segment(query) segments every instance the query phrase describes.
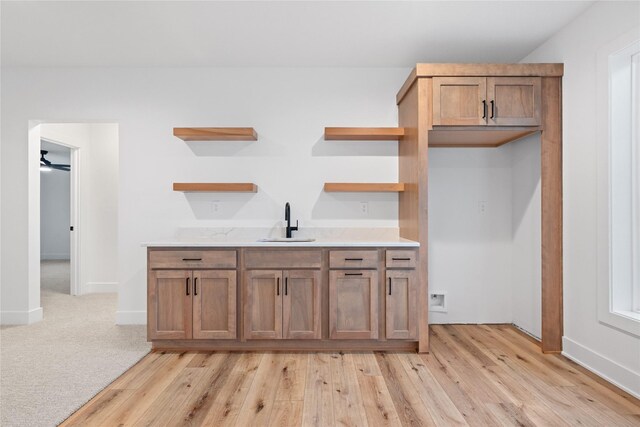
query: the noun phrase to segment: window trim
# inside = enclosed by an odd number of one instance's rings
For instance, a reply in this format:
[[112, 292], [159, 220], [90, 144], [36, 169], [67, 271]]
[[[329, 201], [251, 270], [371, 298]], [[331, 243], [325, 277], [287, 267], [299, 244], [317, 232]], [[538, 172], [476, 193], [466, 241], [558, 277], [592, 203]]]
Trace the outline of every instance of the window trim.
[[[640, 43], [638, 36], [640, 32], [640, 27], [636, 27], [599, 49], [597, 55], [597, 156], [597, 283], [598, 289], [597, 302], [598, 320], [602, 323], [640, 337], [640, 312], [634, 311], [639, 301], [640, 297], [630, 289], [632, 298], [628, 309], [615, 309], [613, 294], [614, 290], [612, 278], [611, 209], [611, 146], [611, 109], [610, 96], [611, 92], [610, 61], [614, 55], [618, 54], [627, 49], [635, 43]], [[640, 263], [632, 258], [632, 269], [634, 273], [640, 270]], [[634, 210], [638, 208], [639, 199], [635, 196], [632, 201]], [[634, 274], [633, 281], [639, 278]], [[639, 249], [634, 247], [632, 253]]]

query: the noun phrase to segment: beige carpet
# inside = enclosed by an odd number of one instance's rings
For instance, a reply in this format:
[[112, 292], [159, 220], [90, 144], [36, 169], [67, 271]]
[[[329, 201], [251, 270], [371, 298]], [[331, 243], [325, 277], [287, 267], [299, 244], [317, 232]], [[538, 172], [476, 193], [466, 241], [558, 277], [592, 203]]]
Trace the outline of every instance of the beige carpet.
[[68, 262], [47, 262], [42, 265], [42, 292], [41, 301], [44, 312], [44, 321], [26, 326], [4, 326], [0, 328], [0, 424], [5, 427], [12, 426], [55, 426], [139, 360], [151, 349], [146, 340], [146, 326], [115, 326], [117, 294], [94, 294], [73, 297], [69, 295], [68, 274]]

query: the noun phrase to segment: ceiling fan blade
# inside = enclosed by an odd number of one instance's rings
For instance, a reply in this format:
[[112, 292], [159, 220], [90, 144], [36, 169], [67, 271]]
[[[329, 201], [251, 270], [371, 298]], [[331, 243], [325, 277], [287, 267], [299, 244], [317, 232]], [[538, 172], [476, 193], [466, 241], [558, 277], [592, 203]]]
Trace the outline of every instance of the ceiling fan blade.
[[70, 165], [68, 164], [55, 164], [45, 158], [45, 155], [49, 153], [48, 152], [47, 150], [41, 150], [41, 155], [40, 162], [41, 166], [43, 166], [58, 170], [70, 172]]

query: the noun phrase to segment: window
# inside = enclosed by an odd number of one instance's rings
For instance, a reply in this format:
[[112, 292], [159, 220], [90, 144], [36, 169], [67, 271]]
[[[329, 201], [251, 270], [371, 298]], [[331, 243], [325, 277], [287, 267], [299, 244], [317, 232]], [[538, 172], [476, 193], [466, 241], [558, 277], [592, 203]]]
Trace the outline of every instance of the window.
[[598, 280], [599, 286], [598, 315], [600, 321], [633, 334], [640, 336], [640, 116], [640, 42], [637, 28], [601, 50], [598, 55], [599, 105], [606, 106], [607, 111], [599, 111], [600, 119], [598, 137]]

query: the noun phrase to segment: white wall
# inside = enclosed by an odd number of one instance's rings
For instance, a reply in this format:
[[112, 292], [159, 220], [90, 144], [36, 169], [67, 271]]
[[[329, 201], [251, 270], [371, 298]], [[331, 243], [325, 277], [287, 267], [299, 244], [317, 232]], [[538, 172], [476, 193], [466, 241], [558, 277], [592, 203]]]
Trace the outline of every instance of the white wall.
[[79, 252], [78, 261], [80, 265], [79, 292], [85, 293], [117, 290], [117, 284], [118, 184], [118, 125], [112, 124], [49, 123], [40, 125], [41, 137], [53, 141], [61, 142], [78, 149], [78, 200], [79, 222], [72, 224], [79, 236], [78, 248]]
[[[393, 194], [343, 194], [322, 192], [324, 181], [395, 181], [397, 177], [397, 142], [353, 142], [323, 141], [322, 134], [324, 126], [393, 126], [397, 124], [395, 94], [411, 70], [402, 69], [6, 69], [2, 75], [2, 159], [13, 156], [20, 160], [2, 163], [3, 237], [3, 265], [2, 276], [3, 310], [21, 306], [22, 274], [27, 267], [22, 257], [4, 250], [13, 241], [26, 233], [26, 187], [5, 185], [7, 176], [20, 175], [26, 156], [26, 132], [28, 120], [110, 122], [119, 123], [118, 256], [117, 269], [100, 262], [90, 269], [118, 272], [119, 293], [118, 322], [123, 323], [144, 323], [146, 306], [145, 251], [140, 242], [172, 237], [180, 227], [271, 227], [282, 221], [284, 202], [291, 202], [293, 219], [299, 219], [301, 227], [397, 227], [397, 196]], [[507, 150], [442, 150], [430, 158], [434, 173], [441, 176], [445, 186], [434, 194], [444, 207], [460, 213], [461, 222], [453, 223], [446, 208], [439, 217], [437, 204], [432, 206], [432, 228], [452, 231], [449, 243], [445, 234], [431, 233], [435, 240], [432, 278], [441, 291], [450, 288], [450, 314], [433, 321], [510, 322], [508, 282], [511, 272], [504, 262], [510, 239], [510, 174]], [[255, 126], [260, 138], [255, 142], [200, 142], [186, 143], [172, 136], [173, 126]], [[260, 190], [255, 194], [183, 194], [170, 191], [172, 182], [225, 181], [256, 182]], [[102, 183], [99, 190], [90, 193], [97, 213], [110, 208]], [[456, 250], [478, 259], [451, 277], [447, 267], [460, 264]], [[488, 200], [490, 214], [466, 223], [463, 216], [476, 213], [478, 200]], [[369, 215], [359, 214], [360, 201], [369, 201]], [[105, 231], [99, 239], [115, 239], [115, 234]], [[447, 199], [447, 192], [459, 193], [455, 199]], [[465, 295], [473, 294], [477, 299], [470, 303]], [[212, 210], [214, 200], [220, 205], [217, 213]], [[448, 184], [451, 175], [460, 175]]]
[[510, 305], [513, 313], [512, 322], [519, 327], [535, 337], [541, 338], [541, 196], [540, 187], [541, 147], [539, 135], [533, 135], [508, 144], [511, 155], [511, 222], [512, 244], [510, 250], [512, 268], [510, 282], [511, 298]]
[[[397, 142], [325, 142], [322, 138], [323, 127], [333, 125], [396, 125], [395, 94], [408, 73], [407, 69], [360, 70], [294, 69], [4, 69], [2, 75], [2, 310], [27, 310], [37, 299], [28, 293], [25, 278], [29, 274], [26, 254], [28, 193], [27, 188], [27, 133], [29, 120], [107, 122], [118, 122], [120, 140], [118, 190], [118, 266], [108, 270], [119, 274], [119, 322], [144, 322], [146, 308], [145, 251], [140, 242], [171, 237], [180, 226], [271, 226], [282, 220], [284, 202], [290, 200], [294, 219], [300, 219], [301, 226], [397, 226], [397, 196], [392, 194], [374, 195], [338, 195], [321, 192], [324, 181], [393, 181], [397, 179]], [[186, 143], [172, 136], [173, 126], [255, 126], [260, 136], [257, 142]], [[260, 188], [257, 194], [184, 195], [170, 190], [173, 181], [225, 181], [256, 182]], [[357, 208], [361, 200], [370, 201], [370, 214], [362, 217]], [[212, 200], [219, 200], [220, 210], [215, 214], [211, 208]], [[99, 201], [104, 195], [102, 190], [92, 194]]]
[[596, 195], [597, 181], [596, 169], [598, 146], [607, 142], [597, 139], [597, 118], [603, 111], [596, 101], [597, 73], [597, 50], [639, 24], [640, 2], [598, 2], [564, 29], [525, 58], [522, 62], [565, 62], [563, 87], [564, 249], [564, 353], [640, 396], [640, 339], [599, 322], [597, 315], [597, 199]]
[[447, 313], [430, 311], [430, 323], [512, 323], [511, 295], [511, 253], [512, 245], [511, 212], [512, 199], [511, 188], [511, 157], [509, 145], [494, 149], [429, 148], [429, 292], [446, 291]]
[[[40, 222], [41, 232], [40, 253], [41, 259], [48, 260], [55, 259], [59, 260], [70, 259], [70, 240], [69, 236], [70, 216], [70, 172], [53, 169], [50, 172], [40, 172]], [[45, 157], [53, 163], [69, 164], [70, 160], [69, 153], [50, 153]]]

